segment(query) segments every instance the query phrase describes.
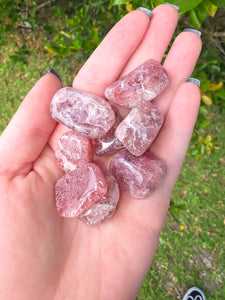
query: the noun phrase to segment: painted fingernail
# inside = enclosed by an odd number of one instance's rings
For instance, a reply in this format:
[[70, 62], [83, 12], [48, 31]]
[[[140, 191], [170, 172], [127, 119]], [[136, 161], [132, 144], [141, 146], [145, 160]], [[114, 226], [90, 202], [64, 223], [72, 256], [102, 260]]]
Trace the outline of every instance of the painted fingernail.
[[135, 10], [139, 10], [145, 12], [149, 17], [150, 19], [152, 16], [152, 11], [146, 8], [142, 7], [139, 7]]
[[201, 37], [201, 32], [195, 29], [190, 28], [186, 28], [182, 31], [187, 32], [189, 32], [187, 31], [195, 33], [196, 34], [200, 37]]
[[173, 6], [178, 12], [180, 8], [179, 7], [179, 6], [166, 2], [163, 2], [163, 4], [167, 4]]
[[53, 69], [51, 68], [49, 69], [43, 74], [46, 75], [50, 73], [54, 74], [61, 82], [62, 80], [61, 76]]
[[190, 82], [196, 84], [199, 88], [200, 86], [200, 80], [199, 80], [195, 78], [190, 78], [186, 79], [186, 82]]

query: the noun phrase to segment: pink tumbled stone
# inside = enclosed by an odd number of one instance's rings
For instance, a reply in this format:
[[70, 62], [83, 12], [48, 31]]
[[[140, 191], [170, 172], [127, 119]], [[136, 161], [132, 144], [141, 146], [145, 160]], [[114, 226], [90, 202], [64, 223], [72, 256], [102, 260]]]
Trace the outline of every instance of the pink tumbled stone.
[[131, 72], [123, 76], [119, 79], [106, 88], [105, 93], [105, 97], [112, 102], [122, 106], [133, 107], [137, 106], [141, 102], [146, 101], [150, 101], [163, 91], [167, 86], [169, 82], [169, 78], [163, 66], [155, 60], [151, 59], [141, 65]]
[[95, 153], [100, 156], [104, 155], [108, 155], [113, 154], [124, 148], [124, 146], [123, 145], [115, 135], [115, 131], [113, 132], [108, 132], [105, 136], [100, 139], [96, 141], [95, 140], [94, 149]]
[[121, 191], [125, 191], [132, 197], [141, 199], [145, 198], [151, 194], [160, 184], [165, 176], [166, 172], [166, 167], [164, 163], [160, 160], [156, 158], [153, 154], [147, 152], [142, 155], [138, 157], [133, 155], [126, 149], [122, 150], [115, 155], [110, 164], [109, 170], [113, 175], [116, 179], [120, 187]]
[[105, 195], [107, 191], [107, 183], [105, 177], [100, 169], [96, 164], [92, 163], [86, 164], [79, 164], [75, 170], [70, 171], [57, 181], [55, 188], [56, 204], [57, 210], [60, 216], [65, 217], [75, 217], [83, 213], [94, 203]]
[[115, 135], [115, 131], [118, 125], [122, 120], [122, 118], [118, 111], [114, 108], [115, 116], [115, 122], [113, 126], [104, 136], [99, 139], [96, 139], [94, 142], [94, 152], [98, 155], [108, 155], [113, 154], [124, 148], [124, 146], [123, 145]]
[[102, 223], [110, 219], [114, 213], [119, 200], [119, 187], [117, 182], [113, 175], [109, 174], [106, 177], [107, 183], [107, 187], [108, 187], [106, 195], [99, 200], [94, 203], [90, 208], [78, 217], [79, 219], [89, 225], [93, 225]]
[[82, 91], [77, 90], [70, 87], [64, 87], [56, 92], [52, 99], [50, 107], [50, 111], [53, 119], [57, 121], [62, 123], [71, 129], [75, 130], [81, 134], [90, 138], [98, 138], [103, 136], [114, 125], [115, 119], [114, 111], [106, 100], [98, 96]]
[[149, 148], [156, 137], [161, 127], [163, 122], [163, 118], [159, 110], [156, 106], [151, 103], [148, 103], [148, 108], [137, 107], [132, 109], [125, 119], [119, 124], [116, 130], [115, 134], [128, 151], [137, 156], [141, 155]]
[[87, 163], [91, 162], [93, 156], [92, 147], [91, 141], [86, 137], [79, 134], [75, 131], [68, 131], [63, 134], [59, 140], [56, 147], [55, 154], [59, 167], [62, 169], [66, 172], [70, 171], [75, 169], [78, 163]]

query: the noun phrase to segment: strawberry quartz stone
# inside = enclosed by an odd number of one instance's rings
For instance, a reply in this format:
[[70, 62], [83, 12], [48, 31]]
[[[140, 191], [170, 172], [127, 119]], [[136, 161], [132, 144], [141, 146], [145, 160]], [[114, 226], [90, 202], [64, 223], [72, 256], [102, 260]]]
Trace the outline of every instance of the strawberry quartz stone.
[[106, 195], [97, 201], [87, 210], [82, 214], [78, 216], [79, 219], [85, 223], [89, 225], [93, 225], [100, 224], [104, 222], [109, 220], [113, 215], [116, 209], [119, 199], [119, 188], [118, 184], [116, 180], [112, 175], [108, 173], [106, 176], [107, 183], [107, 187], [108, 187]]
[[[125, 192], [132, 197], [139, 199], [145, 198], [152, 194], [161, 183], [166, 173], [166, 167], [163, 162], [147, 151], [151, 146], [163, 123], [163, 117], [158, 108], [150, 102], [165, 89], [169, 82], [169, 78], [163, 66], [155, 60], [151, 59], [110, 85], [105, 91], [105, 97], [109, 102], [99, 96], [69, 87], [62, 88], [55, 93], [50, 105], [50, 110], [52, 118], [68, 127], [71, 131], [65, 133], [60, 139], [56, 148], [55, 155], [59, 165], [66, 173], [63, 177], [58, 180], [55, 186], [56, 206], [59, 215], [63, 217], [75, 217], [89, 225], [101, 224], [112, 217], [116, 209], [121, 191]], [[109, 172], [104, 175], [97, 164], [93, 163], [92, 143], [90, 139], [93, 140], [95, 155], [106, 155], [116, 153], [109, 164]], [[129, 112], [123, 120], [115, 108], [117, 105], [127, 107]], [[115, 106], [114, 109], [109, 103]]]
[[88, 163], [92, 161], [93, 156], [92, 145], [90, 140], [86, 137], [82, 136], [75, 131], [68, 131], [63, 134], [59, 140], [55, 151], [55, 156], [57, 160], [59, 167], [65, 171], [66, 172], [73, 170], [76, 168], [77, 164], [86, 163]]
[[160, 160], [156, 158], [153, 154], [147, 152], [140, 156], [135, 156], [131, 154], [128, 150], [124, 149], [117, 153], [111, 161], [109, 168], [109, 170], [113, 175], [116, 179], [120, 187], [121, 191], [127, 192], [130, 196], [136, 198], [141, 199], [145, 198], [153, 193], [156, 188], [160, 185], [166, 173], [166, 167], [164, 163]]
[[166, 71], [162, 65], [157, 61], [151, 58], [131, 72], [123, 76], [118, 80], [113, 83], [105, 89], [105, 97], [110, 101], [119, 105], [127, 107], [134, 107], [139, 105], [140, 103], [151, 100], [161, 93], [167, 86], [169, 82], [169, 78]]
[[146, 107], [139, 107], [133, 108], [127, 116], [118, 126], [116, 130], [115, 134], [119, 140], [125, 147], [131, 153], [137, 156], [141, 155], [150, 147], [157, 135], [163, 123], [163, 118], [158, 108], [150, 102]]
[[95, 140], [93, 145], [94, 147], [94, 151], [97, 155], [101, 156], [104, 155], [108, 155], [117, 153], [120, 150], [124, 148], [123, 144], [121, 142], [117, 137], [115, 134], [116, 129], [122, 120], [122, 117], [116, 109], [114, 107], [115, 117], [115, 122], [113, 126], [104, 136], [100, 138]]
[[83, 213], [88, 209], [98, 200], [105, 196], [107, 192], [107, 182], [105, 177], [100, 168], [96, 164], [92, 163], [84, 164], [77, 165], [76, 169], [68, 172], [62, 177], [58, 180], [55, 186], [56, 204], [57, 210], [60, 216], [65, 217], [74, 217], [78, 216]]
[[50, 112], [53, 119], [63, 124], [69, 128], [75, 130], [79, 133], [89, 138], [99, 138], [106, 134], [107, 131], [114, 125], [115, 121], [115, 117], [114, 112], [112, 108], [106, 100], [96, 95], [92, 94], [69, 87], [65, 87], [58, 90], [54, 95], [51, 102], [50, 107]]

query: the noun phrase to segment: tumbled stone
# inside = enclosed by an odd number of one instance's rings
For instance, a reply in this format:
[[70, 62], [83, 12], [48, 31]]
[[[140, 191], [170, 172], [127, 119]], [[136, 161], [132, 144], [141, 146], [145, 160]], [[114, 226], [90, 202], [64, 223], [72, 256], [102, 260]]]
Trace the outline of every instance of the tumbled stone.
[[115, 122], [115, 118], [114, 111], [106, 100], [98, 96], [82, 91], [77, 90], [70, 87], [64, 87], [56, 92], [51, 102], [50, 109], [51, 114], [53, 119], [63, 124], [71, 129], [75, 130], [82, 135], [86, 136], [90, 138], [99, 138], [106, 134], [107, 131], [112, 127]]
[[119, 79], [106, 88], [105, 93], [105, 97], [112, 102], [122, 106], [133, 107], [137, 106], [141, 102], [146, 101], [150, 101], [163, 91], [167, 86], [169, 82], [169, 78], [164, 68], [160, 63], [153, 59], [150, 59], [141, 65], [131, 72], [123, 76]]
[[113, 126], [104, 136], [99, 139], [94, 140], [93, 146], [94, 148], [94, 152], [98, 155], [108, 155], [113, 154], [117, 152], [124, 147], [123, 145], [115, 135], [115, 131], [118, 125], [122, 120], [122, 118], [118, 111], [114, 108], [115, 116], [115, 122]]
[[113, 132], [109, 132], [103, 137], [99, 140], [95, 141], [94, 148], [95, 153], [100, 156], [105, 155], [110, 155], [115, 153], [124, 148], [124, 146], [123, 145], [115, 135], [115, 131]]
[[160, 160], [156, 158], [153, 154], [147, 152], [142, 155], [137, 157], [133, 155], [127, 150], [123, 149], [114, 156], [110, 163], [109, 170], [113, 175], [116, 179], [120, 187], [121, 191], [125, 191], [132, 197], [141, 199], [145, 198], [153, 193], [155, 189], [159, 186], [165, 176], [166, 172], [166, 167], [164, 163]]
[[76, 168], [77, 164], [82, 163], [87, 163], [91, 162], [93, 156], [92, 145], [90, 140], [86, 137], [79, 134], [75, 131], [68, 131], [63, 134], [59, 140], [56, 147], [55, 154], [59, 167], [65, 171], [66, 172], [73, 170]]
[[119, 200], [119, 187], [117, 182], [113, 175], [109, 174], [106, 177], [107, 183], [107, 187], [108, 187], [106, 195], [99, 200], [94, 203], [89, 209], [77, 217], [79, 218], [79, 219], [89, 225], [93, 225], [102, 223], [109, 220], [111, 218], [115, 211]]
[[117, 137], [125, 147], [130, 152], [135, 155], [138, 156], [142, 155], [151, 145], [156, 137], [161, 127], [163, 122], [163, 118], [159, 110], [156, 106], [151, 103], [148, 103], [148, 107], [139, 107], [133, 108], [127, 116], [118, 126], [115, 133]]
[[68, 172], [62, 177], [58, 180], [55, 186], [56, 205], [59, 215], [63, 217], [75, 217], [83, 213], [94, 203], [105, 195], [107, 191], [107, 183], [105, 177], [100, 168], [96, 164], [92, 163], [82, 164], [77, 165], [76, 169]]

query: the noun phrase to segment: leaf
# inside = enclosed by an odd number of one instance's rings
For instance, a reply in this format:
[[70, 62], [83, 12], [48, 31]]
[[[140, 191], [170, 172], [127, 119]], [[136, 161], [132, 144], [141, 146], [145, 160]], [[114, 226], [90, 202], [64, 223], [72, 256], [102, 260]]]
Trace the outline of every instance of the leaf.
[[209, 106], [212, 105], [213, 102], [212, 101], [211, 97], [207, 96], [209, 95], [202, 94], [201, 98], [204, 103]]
[[205, 3], [205, 8], [209, 16], [214, 17], [215, 14], [217, 10], [217, 6], [211, 3], [213, 2], [209, 1], [205, 1], [207, 0], [203, 1], [207, 3]]
[[159, 244], [164, 245], [164, 244], [168, 244], [166, 240], [166, 237], [165, 236], [161, 234], [159, 238]]
[[210, 122], [207, 120], [203, 120], [205, 121], [200, 122], [200, 126], [202, 127], [206, 127], [209, 126]]
[[209, 88], [207, 89], [211, 91], [215, 91], [219, 89], [224, 85], [222, 84], [224, 83], [220, 82], [216, 84], [210, 84]]
[[205, 141], [207, 141], [211, 142], [212, 141], [212, 137], [210, 133], [208, 135], [207, 133], [207, 137], [206, 135]]
[[198, 19], [201, 24], [209, 15], [206, 9], [205, 5], [205, 1], [203, 1], [200, 5], [195, 8], [195, 11]]
[[213, 64], [208, 64], [207, 68], [207, 72], [212, 74], [215, 73], [219, 73], [221, 69], [220, 70], [220, 66]]
[[201, 27], [201, 23], [200, 20], [199, 20], [195, 10], [191, 10], [189, 13], [189, 18], [192, 26], [196, 28], [200, 28]]
[[132, 10], [132, 4], [129, 2], [126, 3], [126, 8], [128, 12], [131, 12]]
[[205, 116], [208, 114], [208, 110], [205, 108], [207, 107], [201, 106], [200, 105], [199, 112]]
[[210, 0], [213, 4], [220, 8], [225, 7], [225, 3], [224, 0]]
[[45, 45], [44, 48], [50, 55], [58, 54], [53, 50], [55, 49], [52, 49], [49, 45]]
[[60, 31], [60, 35], [61, 34], [69, 39], [71, 39], [71, 35], [68, 33], [64, 31]]
[[206, 149], [205, 149], [207, 156], [210, 156], [211, 154], [211, 148], [207, 145], [206, 144]]
[[225, 89], [220, 89], [221, 90], [217, 90], [215, 93], [215, 96], [219, 97], [225, 100]]
[[203, 143], [204, 140], [203, 139], [200, 135], [198, 138], [199, 143]]
[[109, 7], [110, 10], [113, 6], [118, 5], [125, 4], [129, 1], [125, 0], [110, 0]]
[[205, 81], [201, 81], [201, 87], [200, 85], [201, 91], [205, 91], [209, 89], [210, 85], [210, 81], [208, 80], [203, 80]]
[[200, 148], [200, 153], [202, 157], [205, 153], [205, 145], [203, 143]]
[[[179, 13], [182, 14], [188, 11], [189, 11], [199, 5], [203, 0], [171, 0], [166, 2], [169, 3], [176, 5], [180, 8]], [[153, 1], [155, 6], [156, 6], [166, 1], [160, 0], [156, 0], [154, 1]]]

